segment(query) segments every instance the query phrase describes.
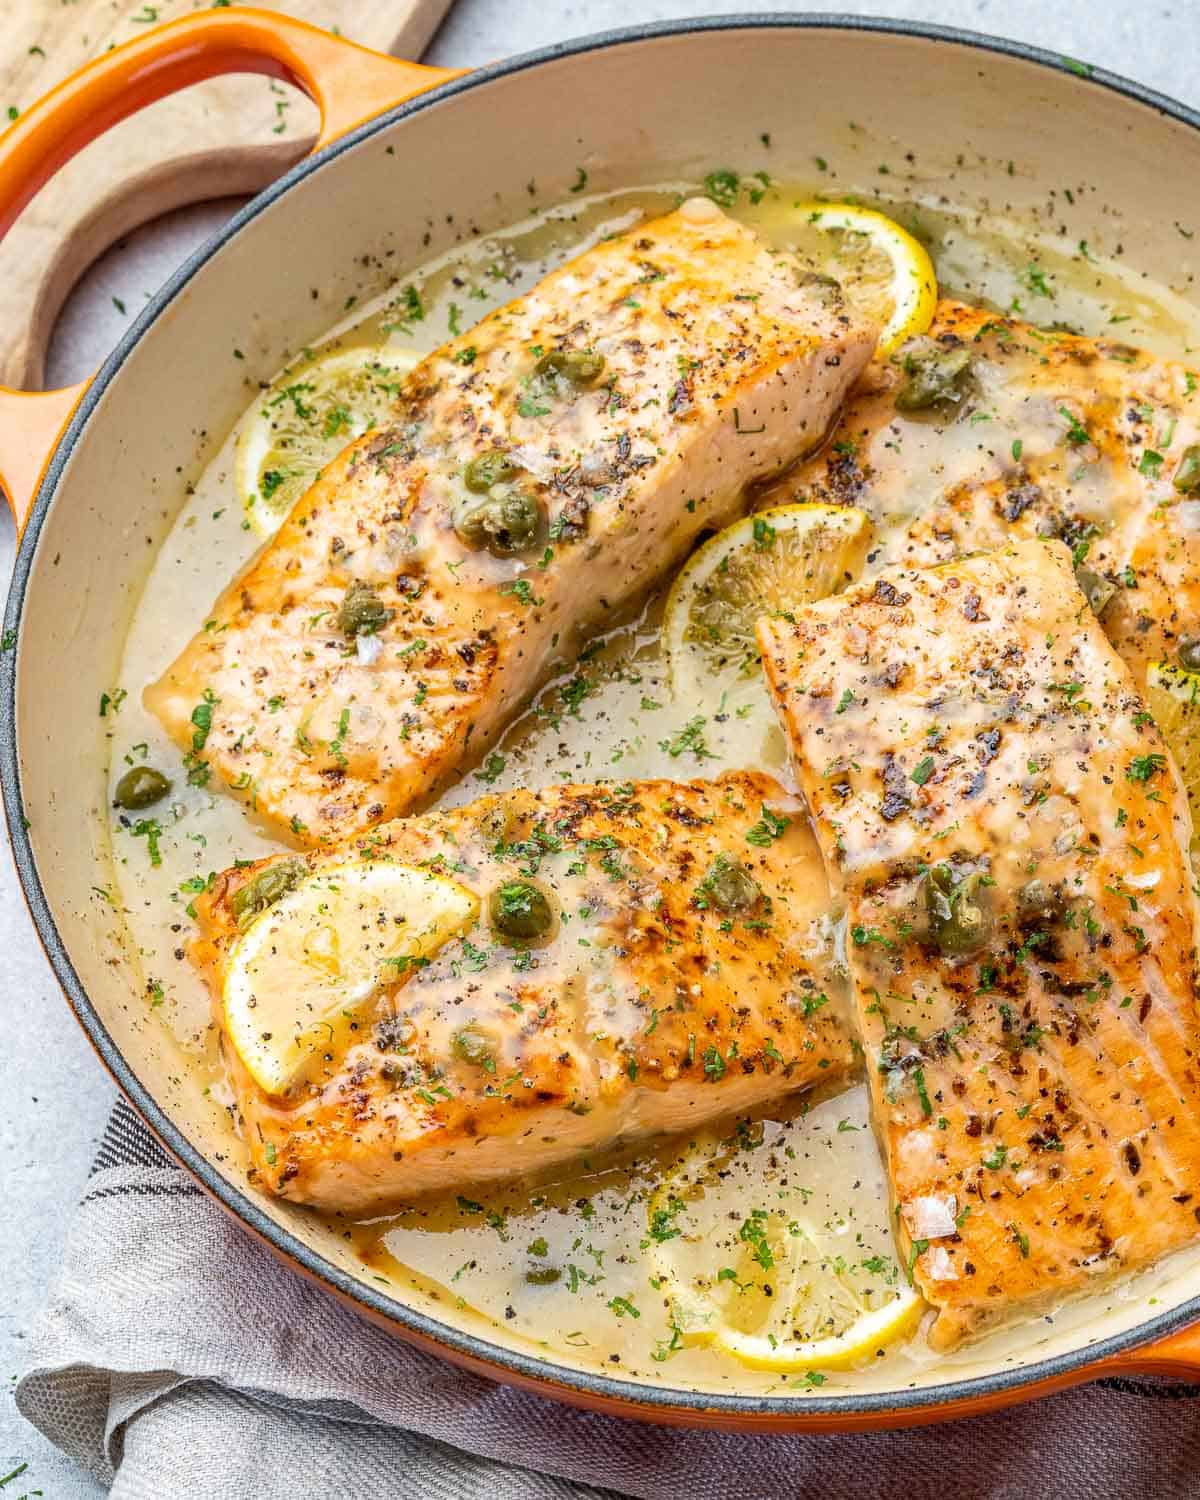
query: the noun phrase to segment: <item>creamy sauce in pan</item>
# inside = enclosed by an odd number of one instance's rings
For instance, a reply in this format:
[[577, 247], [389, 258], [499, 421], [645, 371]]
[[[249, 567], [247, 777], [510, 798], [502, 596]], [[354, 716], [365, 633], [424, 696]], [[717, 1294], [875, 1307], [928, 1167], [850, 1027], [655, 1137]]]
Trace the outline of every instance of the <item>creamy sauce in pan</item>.
[[[750, 1371], [705, 1348], [675, 1348], [646, 1244], [648, 1202], [685, 1142], [658, 1150], [582, 1164], [569, 1176], [426, 1201], [384, 1222], [343, 1227], [376, 1281], [411, 1287], [534, 1348], [629, 1376], [748, 1390], [847, 1390], [872, 1378], [872, 1371], [831, 1373], [822, 1381]], [[141, 691], [174, 657], [221, 588], [258, 546], [233, 492], [233, 432], [210, 461], [155, 561], [130, 631], [120, 676], [105, 705], [112, 741], [111, 785], [132, 765], [150, 764], [172, 778], [171, 795], [145, 815], [117, 814], [113, 829], [115, 904], [122, 908], [142, 964], [146, 1002], [218, 1098], [225, 1092], [206, 993], [183, 951], [193, 929], [187, 905], [211, 872], [280, 848], [233, 799], [186, 785], [178, 753], [141, 705]], [[479, 766], [470, 766], [442, 802], [456, 805], [487, 791], [579, 780], [711, 776], [727, 768], [758, 767], [789, 781], [782, 737], [756, 685], [735, 702], [673, 703], [656, 646], [661, 596], [558, 673]], [[1094, 335], [1108, 333], [1176, 357], [1200, 348], [1200, 317], [1178, 292], [1125, 271], [1118, 246], [1067, 242], [1056, 230], [1052, 201], [1038, 235], [991, 217], [987, 227], [943, 204], [879, 202], [933, 253], [943, 293]], [[572, 202], [404, 275], [389, 295], [351, 311], [329, 338], [345, 347], [389, 337], [396, 347], [430, 350], [492, 308], [521, 293], [567, 256], [676, 202], [673, 188]], [[793, 1200], [860, 1262], [871, 1247], [890, 1247], [886, 1185], [867, 1119], [866, 1090], [860, 1083], [841, 1095], [797, 1105], [749, 1128], [720, 1132], [744, 1208]], [[731, 211], [776, 244], [805, 249], [806, 232], [791, 207], [816, 192], [844, 192], [826, 179], [804, 189], [747, 181]], [[918, 1336], [886, 1354], [916, 1377], [936, 1360], [942, 1375], [963, 1356], [934, 1357]], [[1169, 1271], [1162, 1265], [1103, 1293], [1103, 1300], [1150, 1299]], [[408, 285], [417, 286], [425, 316], [396, 329]], [[987, 1341], [999, 1359], [1028, 1339], [1014, 1329]], [[903, 1272], [889, 1252], [874, 1271], [884, 1288]], [[1088, 1309], [1078, 1303], [1053, 1313], [1057, 1323], [1086, 1320]], [[699, 715], [701, 731], [678, 738]], [[831, 923], [831, 956], [841, 939]]]

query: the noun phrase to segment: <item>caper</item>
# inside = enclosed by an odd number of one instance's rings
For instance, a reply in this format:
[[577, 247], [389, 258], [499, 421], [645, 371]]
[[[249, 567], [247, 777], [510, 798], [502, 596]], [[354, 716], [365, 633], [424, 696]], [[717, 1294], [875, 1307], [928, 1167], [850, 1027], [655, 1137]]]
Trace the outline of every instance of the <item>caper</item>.
[[267, 866], [234, 893], [230, 901], [230, 907], [240, 929], [244, 930], [256, 916], [273, 905], [299, 884], [307, 869], [303, 860], [293, 858]]
[[838, 307], [844, 302], [844, 292], [841, 283], [834, 278], [815, 271], [797, 270], [797, 282], [801, 289], [811, 292], [820, 304], [827, 307]]
[[1034, 878], [1024, 884], [1017, 892], [1018, 916], [1023, 925], [1034, 923], [1041, 928], [1049, 928], [1063, 921], [1068, 907], [1061, 890], [1049, 888], [1040, 878]]
[[150, 766], [135, 766], [121, 777], [115, 789], [115, 804], [127, 810], [138, 810], [146, 808], [161, 800], [170, 790], [170, 782], [164, 774]]
[[507, 842], [512, 823], [512, 809], [498, 796], [492, 805], [486, 807], [479, 816], [477, 827], [479, 834], [490, 848]]
[[543, 937], [553, 924], [553, 913], [548, 898], [539, 886], [529, 880], [506, 881], [492, 892], [489, 904], [490, 921], [493, 928], [509, 941], [526, 942]]
[[1173, 486], [1177, 492], [1190, 496], [1200, 492], [1200, 445], [1190, 445], [1183, 452], [1173, 478]]
[[473, 1023], [465, 1026], [454, 1033], [451, 1040], [451, 1046], [455, 1056], [465, 1062], [492, 1071], [495, 1066], [495, 1048], [492, 1040], [483, 1029]]
[[708, 904], [724, 914], [744, 913], [753, 909], [761, 899], [761, 889], [757, 882], [742, 864], [721, 852], [710, 866], [701, 884], [701, 891]]
[[361, 581], [355, 581], [347, 589], [337, 615], [338, 629], [348, 638], [374, 635], [393, 618], [393, 612], [387, 608], [372, 585]]
[[926, 880], [925, 901], [929, 935], [935, 947], [947, 958], [961, 958], [979, 951], [987, 941], [991, 923], [980, 896], [983, 877], [976, 871], [957, 879], [950, 865], [942, 864], [930, 870]]
[[535, 373], [540, 376], [558, 376], [576, 386], [589, 386], [595, 384], [605, 369], [606, 361], [603, 355], [590, 350], [567, 350], [559, 349], [543, 355], [535, 365]]
[[1051, 898], [1044, 881], [1035, 877], [1022, 885], [1017, 892], [1017, 905], [1023, 913], [1039, 913], [1048, 908]]
[[900, 411], [920, 411], [943, 404], [960, 402], [964, 397], [972, 363], [969, 351], [963, 346], [943, 346], [929, 340], [914, 340], [901, 351], [900, 361], [906, 377], [895, 393], [894, 404]]
[[535, 1266], [526, 1270], [524, 1278], [528, 1284], [539, 1286], [554, 1284], [560, 1280], [562, 1273], [560, 1268], [552, 1266]]
[[463, 480], [467, 488], [474, 493], [485, 494], [496, 484], [510, 481], [520, 472], [518, 464], [503, 449], [491, 449], [477, 456], [466, 465], [463, 472]]
[[1191, 672], [1200, 672], [1200, 637], [1193, 636], [1182, 638], [1177, 647], [1177, 658], [1180, 665], [1184, 670]]
[[1083, 566], [1077, 566], [1075, 570], [1075, 578], [1093, 612], [1098, 618], [1102, 616], [1117, 592], [1117, 586], [1101, 574]]
[[506, 557], [530, 550], [538, 543], [543, 531], [543, 512], [537, 497], [522, 486], [497, 482], [484, 500], [461, 515], [456, 523], [455, 532], [464, 545], [474, 550], [486, 550], [499, 557]]

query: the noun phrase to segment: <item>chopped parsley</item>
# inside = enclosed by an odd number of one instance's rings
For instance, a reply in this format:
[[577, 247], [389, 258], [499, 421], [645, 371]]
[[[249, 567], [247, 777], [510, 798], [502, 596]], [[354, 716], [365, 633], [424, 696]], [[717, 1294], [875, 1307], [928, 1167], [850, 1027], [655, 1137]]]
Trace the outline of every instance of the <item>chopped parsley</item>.
[[343, 749], [345, 737], [349, 729], [350, 717], [350, 708], [343, 708], [340, 714], [336, 733], [334, 739], [329, 742], [328, 749], [330, 756], [343, 768], [348, 762]]
[[190, 721], [193, 726], [192, 745], [192, 754], [197, 754], [204, 749], [212, 727], [213, 708], [218, 701], [210, 688], [205, 688], [201, 702], [192, 709]]
[[771, 1270], [775, 1263], [772, 1249], [767, 1237], [767, 1225], [768, 1215], [766, 1210], [755, 1208], [743, 1222], [739, 1230], [739, 1239], [750, 1248], [753, 1259], [765, 1270]]
[[715, 1082], [724, 1077], [727, 1071], [727, 1066], [725, 1060], [715, 1045], [710, 1045], [703, 1054], [703, 1066], [706, 1077], [711, 1081]]
[[545, 602], [543, 597], [537, 596], [533, 593], [530, 583], [524, 579], [517, 579], [501, 585], [499, 591], [503, 595], [510, 595], [514, 597], [523, 605], [527, 607], [536, 607], [541, 605]]
[[713, 753], [708, 749], [703, 732], [707, 720], [703, 715], [697, 715], [673, 736], [659, 742], [659, 747], [674, 759], [688, 751], [700, 760], [711, 758]]
[[1035, 295], [1050, 299], [1054, 299], [1055, 293], [1044, 272], [1036, 263], [1030, 262], [1026, 266], [1021, 276], [1021, 280], [1028, 290]]
[[777, 536], [776, 528], [760, 516], [756, 516], [753, 521], [752, 531], [755, 545], [761, 550], [768, 550], [773, 547]]
[[703, 180], [704, 193], [722, 208], [730, 208], [736, 203], [740, 184], [739, 175], [730, 168], [715, 170], [707, 174]]
[[1139, 474], [1153, 479], [1157, 479], [1164, 462], [1163, 455], [1151, 449], [1146, 449], [1143, 453], [1138, 469]]
[[1087, 429], [1067, 407], [1063, 406], [1059, 408], [1059, 414], [1068, 424], [1066, 438], [1069, 445], [1073, 447], [1081, 447], [1087, 445], [1091, 440]]
[[147, 841], [147, 846], [150, 862], [153, 867], [159, 867], [162, 862], [159, 843], [162, 832], [161, 826], [155, 818], [140, 819], [133, 825], [131, 831], [134, 837], [145, 837]]
[[1135, 757], [1126, 768], [1126, 777], [1130, 782], [1139, 783], [1146, 783], [1159, 771], [1165, 767], [1166, 759], [1164, 755], [1159, 753], [1150, 753], [1146, 755]]
[[759, 820], [748, 829], [745, 835], [746, 842], [758, 847], [769, 847], [782, 836], [790, 825], [791, 820], [774, 812], [763, 803]]
[[929, 1247], [929, 1239], [913, 1239], [911, 1246], [910, 1257], [906, 1267], [906, 1276], [911, 1286], [913, 1279], [913, 1272], [917, 1260]]
[[506, 764], [505, 758], [500, 754], [493, 752], [487, 758], [481, 767], [474, 773], [477, 778], [489, 785], [493, 784], [503, 772]]

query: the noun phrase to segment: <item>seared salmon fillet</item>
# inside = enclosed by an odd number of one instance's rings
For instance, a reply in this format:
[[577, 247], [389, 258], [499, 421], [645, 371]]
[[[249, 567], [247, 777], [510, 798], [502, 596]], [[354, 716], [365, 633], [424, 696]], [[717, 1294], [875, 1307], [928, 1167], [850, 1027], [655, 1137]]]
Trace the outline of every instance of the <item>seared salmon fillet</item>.
[[829, 872], [845, 896], [849, 960], [875, 1110], [912, 1275], [937, 1314], [930, 1340], [938, 1349], [1117, 1271], [1143, 1265], [1200, 1234], [1200, 1034], [1196, 973], [1197, 906], [1188, 858], [1191, 818], [1175, 772], [1125, 665], [1112, 651], [1074, 579], [1069, 550], [1059, 541], [1030, 540], [925, 571], [898, 567], [783, 619], [759, 623], [766, 668]]
[[275, 537], [217, 600], [199, 632], [146, 694], [146, 703], [185, 752], [193, 779], [214, 776], [269, 821], [307, 845], [340, 840], [420, 805], [493, 738], [518, 706], [589, 631], [612, 622], [684, 554], [702, 531], [720, 527], [740, 512], [746, 485], [780, 470], [818, 443], [873, 348], [876, 330], [855, 319], [827, 284], [807, 282], [789, 255], [775, 252], [707, 200], [696, 200], [584, 253], [426, 359], [407, 379], [389, 424], [347, 447], [299, 501]]
[[[873, 365], [846, 405], [829, 444], [768, 491], [769, 504], [808, 500], [859, 505], [878, 522], [876, 562], [923, 566], [1033, 535], [1059, 537], [1072, 548], [1110, 639], [1143, 686], [1146, 666], [1169, 656], [1183, 637], [1200, 637], [1200, 372], [1110, 338], [1093, 339], [1045, 329], [978, 308], [942, 301], [928, 340], [918, 340], [910, 371], [904, 361]], [[935, 395], [939, 378], [950, 382], [950, 397], [907, 411], [897, 405]]]
[[[484, 899], [480, 923], [370, 1001], [355, 1031], [314, 1061], [285, 1097], [268, 1097], [251, 1079], [231, 1046], [225, 1047], [243, 1132], [262, 1186], [285, 1198], [337, 1211], [364, 1213], [429, 1190], [526, 1174], [624, 1139], [682, 1131], [846, 1073], [854, 1050], [839, 1000], [828, 979], [827, 882], [800, 803], [769, 777], [745, 772], [710, 782], [576, 786], [490, 796], [462, 808], [388, 824], [357, 844], [358, 857], [447, 869]], [[265, 867], [263, 863], [225, 873], [197, 904], [202, 932], [192, 951], [212, 987], [218, 1024], [223, 1024], [222, 985], [237, 927], [236, 893]], [[516, 878], [535, 881], [553, 908], [553, 927], [545, 942], [511, 946], [489, 918], [488, 893]], [[344, 852], [301, 857], [311, 872], [345, 859]]]

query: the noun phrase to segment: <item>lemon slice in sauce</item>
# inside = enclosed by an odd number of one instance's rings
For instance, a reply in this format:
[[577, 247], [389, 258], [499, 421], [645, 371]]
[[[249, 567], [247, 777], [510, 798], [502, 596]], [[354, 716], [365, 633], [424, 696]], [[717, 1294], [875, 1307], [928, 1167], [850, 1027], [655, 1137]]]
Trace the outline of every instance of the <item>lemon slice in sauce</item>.
[[896, 222], [880, 212], [852, 204], [813, 201], [796, 205], [792, 217], [798, 228], [798, 242], [790, 247], [809, 270], [835, 278], [856, 310], [882, 326], [876, 354], [885, 358], [906, 340], [929, 329], [936, 307], [938, 292], [935, 268], [925, 248]]
[[1189, 800], [1193, 822], [1193, 848], [1200, 833], [1200, 673], [1165, 662], [1150, 664], [1147, 670], [1146, 689], [1147, 705], [1174, 758]]
[[[882, 1168], [869, 1123], [866, 1087], [859, 1085], [789, 1121], [740, 1126], [733, 1135], [706, 1134], [691, 1144], [667, 1171], [648, 1205], [648, 1233], [644, 1243], [656, 1283], [669, 1299], [674, 1335], [682, 1344], [705, 1343], [750, 1367], [788, 1373], [846, 1368], [873, 1360], [883, 1348], [911, 1334], [925, 1306], [896, 1257]], [[847, 1181], [858, 1185], [851, 1207], [835, 1185]]]
[[347, 444], [384, 420], [394, 403], [401, 380], [422, 358], [414, 352], [371, 345], [337, 349], [290, 365], [258, 399], [246, 415], [237, 440], [234, 471], [237, 495], [255, 532], [269, 538], [319, 473]]
[[327, 1047], [367, 1000], [384, 987], [394, 985], [477, 919], [479, 898], [456, 881], [431, 871], [380, 861], [328, 865], [303, 878], [251, 921], [231, 952], [223, 992], [226, 1027], [231, 1043], [257, 1084], [271, 1094], [284, 1093], [314, 1049]]
[[717, 703], [759, 732], [775, 731], [775, 722], [761, 670], [755, 628], [761, 615], [780, 615], [839, 590], [861, 572], [872, 530], [867, 516], [857, 509], [819, 504], [798, 504], [772, 508], [743, 518], [703, 544], [690, 558], [671, 587], [664, 613], [661, 640], [674, 696], [684, 703]]

